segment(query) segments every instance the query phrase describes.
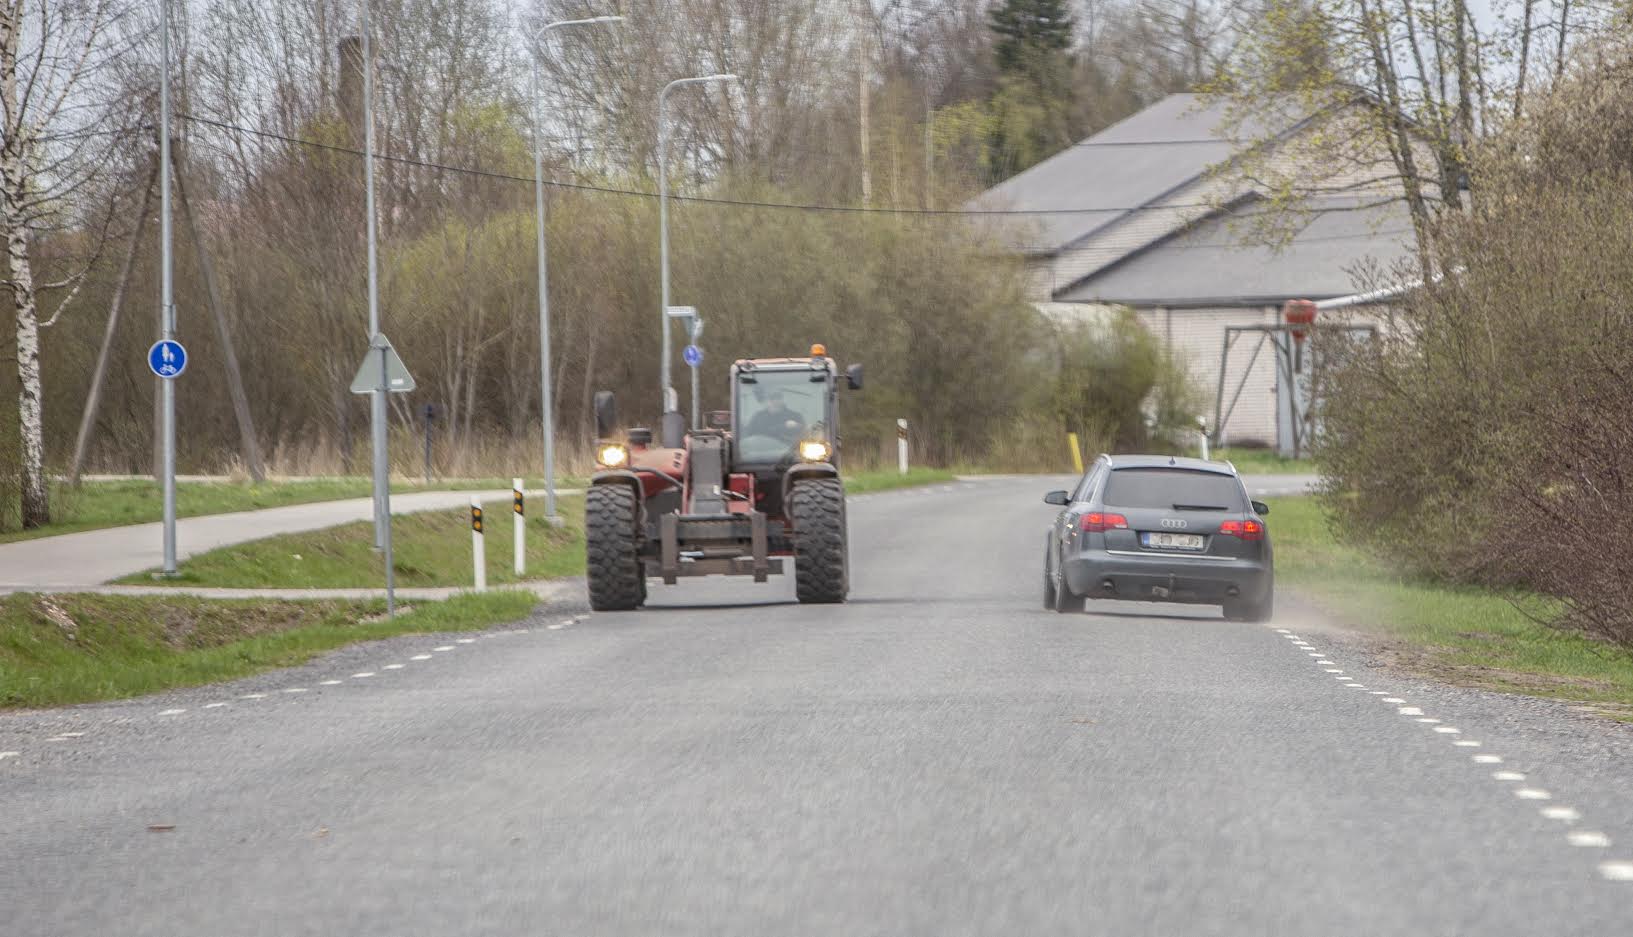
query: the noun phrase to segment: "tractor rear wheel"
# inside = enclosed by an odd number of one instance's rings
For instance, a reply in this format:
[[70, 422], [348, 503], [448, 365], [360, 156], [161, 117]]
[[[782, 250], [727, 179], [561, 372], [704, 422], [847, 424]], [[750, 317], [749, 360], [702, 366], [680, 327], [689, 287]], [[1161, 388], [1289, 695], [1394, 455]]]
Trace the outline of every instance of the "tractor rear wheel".
[[847, 537], [843, 485], [833, 477], [797, 480], [791, 487], [788, 502], [789, 515], [794, 521], [794, 554], [796, 596], [801, 603], [841, 603], [848, 593]]
[[620, 484], [591, 486], [586, 496], [586, 543], [588, 588], [591, 607], [597, 611], [636, 610], [645, 600], [645, 579], [637, 538], [639, 507], [636, 494], [630, 487]]

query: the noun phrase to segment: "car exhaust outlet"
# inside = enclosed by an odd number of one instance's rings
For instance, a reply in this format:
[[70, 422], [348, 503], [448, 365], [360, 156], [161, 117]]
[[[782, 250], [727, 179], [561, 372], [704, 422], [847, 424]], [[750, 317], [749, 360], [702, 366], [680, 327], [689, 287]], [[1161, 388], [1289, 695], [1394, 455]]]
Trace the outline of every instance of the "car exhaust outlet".
[[1108, 578], [1102, 581], [1101, 586], [1102, 590], [1107, 593], [1116, 593], [1116, 588], [1114, 582]]
[[1231, 597], [1235, 597], [1239, 596], [1240, 592], [1238, 587], [1233, 585], [1227, 588], [1227, 596]]

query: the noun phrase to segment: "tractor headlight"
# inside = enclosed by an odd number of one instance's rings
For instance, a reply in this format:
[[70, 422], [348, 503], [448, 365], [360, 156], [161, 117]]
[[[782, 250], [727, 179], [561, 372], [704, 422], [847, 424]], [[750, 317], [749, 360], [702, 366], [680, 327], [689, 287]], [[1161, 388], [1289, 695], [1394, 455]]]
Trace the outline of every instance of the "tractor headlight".
[[622, 444], [610, 443], [599, 446], [596, 457], [599, 465], [608, 468], [619, 468], [627, 465], [629, 458], [629, 449]]
[[820, 462], [828, 460], [831, 454], [831, 446], [825, 440], [806, 440], [799, 444], [798, 451], [802, 460], [806, 462]]

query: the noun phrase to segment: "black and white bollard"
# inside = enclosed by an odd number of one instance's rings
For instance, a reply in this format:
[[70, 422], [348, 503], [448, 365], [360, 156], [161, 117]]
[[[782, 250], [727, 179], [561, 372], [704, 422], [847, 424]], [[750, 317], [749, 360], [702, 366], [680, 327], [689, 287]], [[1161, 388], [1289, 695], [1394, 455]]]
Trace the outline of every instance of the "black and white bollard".
[[515, 576], [519, 579], [525, 574], [525, 522], [523, 480], [519, 478], [513, 478], [513, 515], [514, 525], [513, 568]]
[[471, 520], [474, 572], [474, 590], [483, 593], [486, 589], [485, 548], [483, 522], [483, 513], [479, 497], [471, 496]]
[[897, 426], [898, 458], [898, 473], [905, 475], [909, 472], [908, 451], [908, 425], [906, 420], [898, 418], [896, 422]]

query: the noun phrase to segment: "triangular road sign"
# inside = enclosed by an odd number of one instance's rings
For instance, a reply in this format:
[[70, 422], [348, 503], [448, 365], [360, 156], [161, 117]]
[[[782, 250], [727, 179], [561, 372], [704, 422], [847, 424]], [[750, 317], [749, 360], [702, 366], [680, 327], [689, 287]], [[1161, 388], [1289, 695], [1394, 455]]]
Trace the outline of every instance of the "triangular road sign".
[[[416, 383], [392, 345], [383, 334], [376, 334], [370, 345], [370, 349], [351, 384], [350, 389], [353, 394], [368, 394], [380, 391], [403, 393], [415, 390]], [[382, 370], [382, 356], [385, 362]]]

